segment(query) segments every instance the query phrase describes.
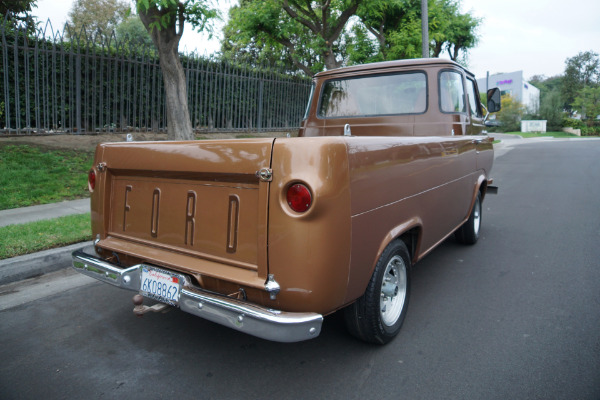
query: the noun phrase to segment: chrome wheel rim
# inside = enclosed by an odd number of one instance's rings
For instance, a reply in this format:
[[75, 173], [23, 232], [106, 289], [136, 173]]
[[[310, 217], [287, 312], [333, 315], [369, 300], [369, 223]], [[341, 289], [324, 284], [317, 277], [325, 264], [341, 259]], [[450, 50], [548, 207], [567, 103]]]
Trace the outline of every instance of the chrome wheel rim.
[[385, 270], [381, 287], [380, 308], [380, 314], [382, 322], [387, 326], [393, 326], [398, 320], [402, 312], [406, 298], [407, 288], [407, 273], [405, 263], [401, 256], [395, 255], [388, 263]]
[[473, 212], [473, 216], [474, 232], [477, 237], [479, 234], [480, 227], [481, 223], [481, 206], [479, 201], [476, 201], [474, 207]]

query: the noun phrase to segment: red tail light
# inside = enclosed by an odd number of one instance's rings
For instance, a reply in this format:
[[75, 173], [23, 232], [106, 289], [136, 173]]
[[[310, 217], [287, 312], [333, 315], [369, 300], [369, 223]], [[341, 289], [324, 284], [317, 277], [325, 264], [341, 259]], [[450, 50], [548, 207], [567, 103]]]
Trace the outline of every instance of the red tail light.
[[93, 169], [89, 171], [88, 176], [88, 188], [91, 193], [95, 188], [96, 178], [96, 176], [95, 171]]
[[287, 202], [291, 209], [295, 211], [300, 213], [305, 212], [309, 209], [312, 203], [312, 196], [309, 189], [305, 185], [301, 184], [295, 184], [290, 186], [287, 192]]

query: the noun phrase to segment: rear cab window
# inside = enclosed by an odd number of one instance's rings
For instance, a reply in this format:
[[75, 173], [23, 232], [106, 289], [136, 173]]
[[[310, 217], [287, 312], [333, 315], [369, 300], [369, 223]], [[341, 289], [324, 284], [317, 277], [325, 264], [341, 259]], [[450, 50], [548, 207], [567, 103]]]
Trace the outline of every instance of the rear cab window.
[[391, 115], [416, 114], [426, 113], [427, 107], [427, 77], [425, 72], [419, 71], [417, 72], [406, 72], [353, 78], [329, 80], [324, 83], [318, 111], [318, 117], [326, 118], [361, 117]]

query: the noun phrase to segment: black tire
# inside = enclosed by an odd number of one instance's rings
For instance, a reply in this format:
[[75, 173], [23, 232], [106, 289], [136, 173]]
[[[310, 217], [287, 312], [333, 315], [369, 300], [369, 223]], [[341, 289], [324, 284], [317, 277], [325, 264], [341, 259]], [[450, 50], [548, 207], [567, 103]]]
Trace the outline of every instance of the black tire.
[[379, 344], [385, 344], [392, 340], [399, 332], [406, 314], [410, 292], [410, 257], [405, 243], [400, 240], [395, 240], [387, 246], [377, 263], [375, 269], [365, 292], [357, 301], [344, 309], [344, 315], [348, 331], [354, 336], [364, 341]]
[[455, 237], [457, 241], [463, 244], [472, 245], [476, 243], [479, 238], [482, 220], [482, 208], [481, 195], [478, 191], [475, 202], [468, 220], [459, 228], [455, 232]]

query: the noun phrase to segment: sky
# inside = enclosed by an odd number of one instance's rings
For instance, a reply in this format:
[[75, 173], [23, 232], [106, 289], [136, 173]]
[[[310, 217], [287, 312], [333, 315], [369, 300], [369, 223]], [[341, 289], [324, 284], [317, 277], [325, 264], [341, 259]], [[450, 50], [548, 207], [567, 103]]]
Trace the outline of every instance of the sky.
[[[564, 73], [566, 59], [586, 50], [600, 53], [600, 0], [503, 0], [499, 1], [483, 0], [461, 0], [462, 10], [483, 19], [478, 31], [480, 38], [477, 46], [469, 52], [468, 67], [479, 78], [485, 77], [487, 71], [491, 73], [523, 71], [524, 77], [528, 79], [535, 75], [555, 76]], [[63, 27], [67, 19], [73, 0], [38, 0], [38, 5], [33, 14], [43, 21], [50, 19], [54, 28]], [[206, 35], [195, 33], [190, 29], [185, 29], [180, 46], [180, 50], [197, 51], [201, 54], [209, 54], [219, 50], [220, 27], [218, 25], [216, 37], [209, 41]], [[225, 11], [235, 0], [222, 1], [218, 2]]]

